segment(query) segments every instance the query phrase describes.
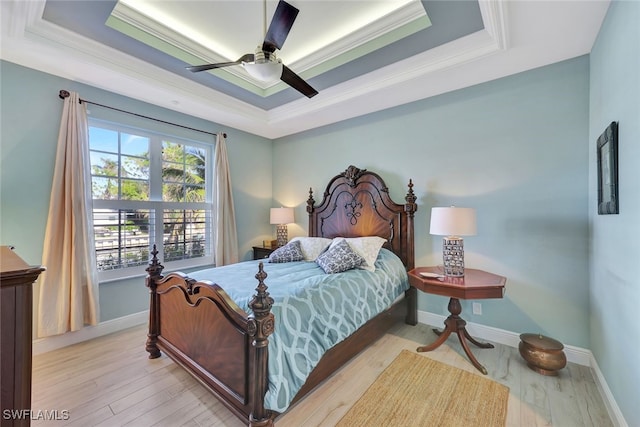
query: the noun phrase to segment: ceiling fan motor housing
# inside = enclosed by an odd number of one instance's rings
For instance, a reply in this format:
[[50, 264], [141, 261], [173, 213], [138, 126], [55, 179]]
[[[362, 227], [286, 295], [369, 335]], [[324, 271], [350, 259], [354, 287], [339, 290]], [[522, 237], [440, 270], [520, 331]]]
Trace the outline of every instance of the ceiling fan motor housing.
[[282, 62], [277, 57], [275, 52], [270, 52], [262, 50], [262, 46], [258, 46], [255, 52], [254, 59], [254, 63], [259, 64], [271, 62]]

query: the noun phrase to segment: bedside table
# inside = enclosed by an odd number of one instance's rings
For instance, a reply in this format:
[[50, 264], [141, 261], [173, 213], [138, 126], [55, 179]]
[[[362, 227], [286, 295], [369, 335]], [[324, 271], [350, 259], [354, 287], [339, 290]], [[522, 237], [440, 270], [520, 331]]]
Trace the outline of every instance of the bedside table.
[[[433, 330], [440, 337], [431, 344], [416, 348], [418, 352], [432, 351], [444, 343], [451, 333], [456, 333], [465, 352], [472, 363], [479, 371], [486, 375], [488, 371], [477, 360], [470, 350], [467, 340], [481, 348], [494, 348], [492, 344], [479, 342], [470, 336], [466, 329], [466, 322], [460, 316], [462, 309], [459, 299], [474, 299], [503, 298], [507, 278], [480, 270], [465, 268], [465, 276], [461, 277], [444, 276], [442, 268], [436, 267], [418, 267], [408, 272], [409, 280], [411, 287], [426, 293], [450, 297], [448, 309], [451, 314], [445, 321], [445, 327], [443, 331]], [[440, 274], [440, 277], [426, 277], [421, 275], [422, 272]]]
[[273, 251], [278, 248], [272, 248], [261, 246], [253, 246], [253, 259], [256, 260], [261, 259], [268, 258]]

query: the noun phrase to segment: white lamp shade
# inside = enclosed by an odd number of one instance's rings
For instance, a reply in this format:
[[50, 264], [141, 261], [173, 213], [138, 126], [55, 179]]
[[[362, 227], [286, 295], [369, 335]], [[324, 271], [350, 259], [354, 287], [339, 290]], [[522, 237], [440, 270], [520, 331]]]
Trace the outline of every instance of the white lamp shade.
[[245, 69], [251, 76], [260, 81], [268, 83], [274, 82], [280, 79], [282, 75], [283, 68], [283, 64], [280, 62], [257, 62], [255, 63], [244, 63], [242, 64]]
[[476, 235], [477, 231], [476, 218], [476, 211], [472, 208], [448, 207], [434, 207], [431, 212], [430, 229], [430, 234], [434, 235], [451, 236], [463, 236]]
[[293, 208], [280, 207], [282, 208], [270, 208], [270, 224], [275, 224], [280, 225], [292, 223], [294, 222], [294, 212]]

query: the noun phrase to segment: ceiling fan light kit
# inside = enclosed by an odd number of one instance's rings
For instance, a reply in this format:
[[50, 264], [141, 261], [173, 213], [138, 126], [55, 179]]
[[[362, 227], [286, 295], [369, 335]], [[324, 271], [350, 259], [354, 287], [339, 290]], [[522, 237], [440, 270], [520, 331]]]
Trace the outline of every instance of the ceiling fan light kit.
[[303, 79], [276, 58], [275, 49], [281, 49], [296, 18], [299, 10], [283, 0], [280, 0], [265, 36], [262, 46], [258, 46], [255, 54], [245, 54], [236, 61], [187, 67], [188, 71], [198, 72], [236, 65], [242, 65], [251, 76], [260, 81], [271, 83], [279, 79], [309, 98], [319, 93]]
[[254, 78], [262, 82], [271, 83], [281, 79], [283, 70], [283, 65], [281, 61], [277, 59], [275, 53], [264, 52], [261, 47], [258, 47], [255, 54], [255, 60], [252, 62], [243, 62], [242, 65], [247, 72]]

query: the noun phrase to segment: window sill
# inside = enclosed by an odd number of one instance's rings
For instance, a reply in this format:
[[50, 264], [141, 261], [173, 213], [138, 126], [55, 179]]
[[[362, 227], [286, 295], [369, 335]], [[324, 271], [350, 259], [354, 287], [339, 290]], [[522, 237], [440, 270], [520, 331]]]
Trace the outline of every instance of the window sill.
[[[145, 271], [148, 265], [142, 265], [137, 267], [133, 267], [127, 271], [122, 271], [120, 275], [116, 277], [114, 273], [105, 277], [101, 277], [101, 273], [98, 273], [99, 284], [104, 284], [123, 281], [133, 279], [138, 279], [146, 277], [148, 275]], [[202, 269], [215, 267], [215, 263], [207, 261], [207, 262], [200, 263], [187, 266], [180, 262], [170, 262], [165, 265], [164, 266], [163, 274], [167, 274], [173, 272], [181, 272], [187, 274], [194, 271]]]

